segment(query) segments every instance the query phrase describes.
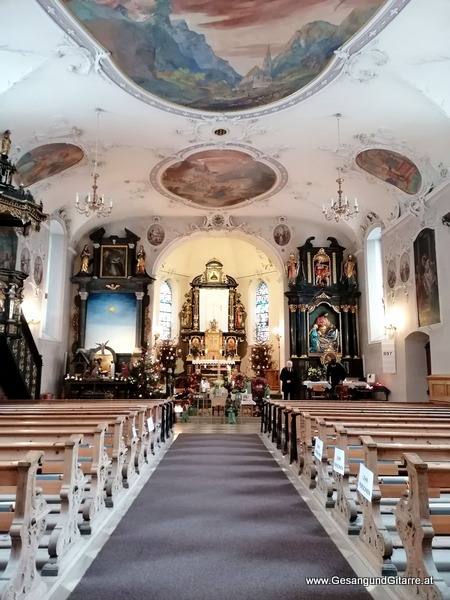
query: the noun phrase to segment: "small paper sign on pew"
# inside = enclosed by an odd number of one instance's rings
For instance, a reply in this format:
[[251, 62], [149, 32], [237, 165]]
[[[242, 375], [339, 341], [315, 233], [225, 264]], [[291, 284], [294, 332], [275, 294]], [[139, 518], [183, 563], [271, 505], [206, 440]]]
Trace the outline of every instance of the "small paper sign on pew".
[[151, 432], [155, 430], [155, 427], [154, 422], [152, 417], [149, 417], [147, 420], [147, 426], [148, 432]]
[[333, 470], [338, 473], [342, 475], [344, 475], [345, 462], [345, 451], [339, 448], [335, 448], [334, 451]]
[[317, 437], [315, 437], [314, 456], [320, 461], [322, 460], [323, 450], [323, 441]]
[[357, 491], [365, 498], [370, 502], [372, 501], [373, 481], [374, 474], [362, 464], [360, 464], [357, 486]]

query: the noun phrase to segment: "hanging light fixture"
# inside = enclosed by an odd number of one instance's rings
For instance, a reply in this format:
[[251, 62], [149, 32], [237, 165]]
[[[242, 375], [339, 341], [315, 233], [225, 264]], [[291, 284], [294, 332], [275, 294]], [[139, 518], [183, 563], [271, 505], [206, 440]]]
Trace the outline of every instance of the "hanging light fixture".
[[[358, 202], [356, 198], [355, 198], [353, 207], [350, 207], [347, 196], [344, 201], [342, 198], [343, 191], [342, 190], [342, 184], [344, 180], [341, 176], [341, 169], [338, 167], [338, 178], [336, 181], [338, 184], [338, 198], [336, 202], [332, 197], [330, 207], [331, 208], [326, 208], [325, 203], [323, 206], [323, 214], [328, 221], [334, 219], [337, 223], [341, 217], [346, 221], [356, 216], [359, 211]], [[338, 149], [340, 146], [340, 121], [341, 113], [336, 113], [338, 137]]]
[[94, 214], [99, 218], [108, 216], [112, 211], [113, 204], [111, 199], [109, 206], [105, 205], [104, 195], [99, 196], [97, 192], [98, 188], [97, 181], [99, 176], [98, 171], [98, 152], [99, 130], [99, 117], [101, 109], [97, 108], [96, 110], [97, 116], [97, 130], [95, 152], [94, 170], [92, 174], [93, 178], [92, 192], [87, 195], [84, 201], [80, 202], [78, 192], [76, 195], [76, 202], [75, 200], [76, 210], [81, 214], [83, 214], [88, 217], [92, 214]]

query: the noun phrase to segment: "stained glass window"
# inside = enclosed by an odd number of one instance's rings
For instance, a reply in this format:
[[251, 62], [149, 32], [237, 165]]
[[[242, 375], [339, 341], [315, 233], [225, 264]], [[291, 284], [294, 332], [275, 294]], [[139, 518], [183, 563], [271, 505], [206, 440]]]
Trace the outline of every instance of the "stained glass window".
[[161, 286], [160, 292], [159, 315], [159, 330], [162, 340], [168, 340], [171, 338], [172, 324], [172, 291], [169, 283], [166, 280]]
[[256, 292], [256, 325], [255, 323], [256, 339], [257, 342], [269, 342], [269, 302], [268, 287], [265, 282], [261, 281], [258, 285]]

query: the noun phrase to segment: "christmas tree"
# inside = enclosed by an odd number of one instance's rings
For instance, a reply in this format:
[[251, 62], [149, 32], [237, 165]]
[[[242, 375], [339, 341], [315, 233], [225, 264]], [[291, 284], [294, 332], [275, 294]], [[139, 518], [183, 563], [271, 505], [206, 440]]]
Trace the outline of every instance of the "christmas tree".
[[265, 377], [266, 370], [271, 369], [273, 364], [272, 357], [272, 345], [266, 342], [258, 342], [253, 345], [252, 349], [251, 358], [251, 368], [254, 372], [257, 377]]
[[143, 347], [141, 357], [132, 365], [131, 378], [135, 386], [137, 398], [145, 398], [159, 395], [160, 387], [159, 380], [160, 382], [161, 365], [159, 361], [154, 355], [152, 349], [144, 349]]

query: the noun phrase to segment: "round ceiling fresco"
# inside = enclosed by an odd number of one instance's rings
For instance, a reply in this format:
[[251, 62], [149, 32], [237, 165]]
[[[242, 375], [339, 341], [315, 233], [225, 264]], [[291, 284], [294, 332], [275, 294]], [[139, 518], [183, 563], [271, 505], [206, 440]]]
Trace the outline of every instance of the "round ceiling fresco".
[[15, 177], [16, 182], [24, 186], [28, 186], [61, 172], [78, 163], [84, 157], [84, 153], [82, 149], [72, 144], [60, 143], [54, 143], [36, 147], [23, 155], [15, 165], [17, 170]]
[[416, 165], [406, 157], [396, 152], [383, 149], [370, 149], [359, 153], [356, 157], [356, 162], [362, 169], [408, 194], [417, 194], [420, 189], [422, 182], [421, 175]]
[[262, 195], [268, 192], [277, 183], [277, 175], [268, 165], [255, 159], [244, 152], [233, 150], [207, 150], [191, 154], [185, 159], [171, 166], [164, 171], [161, 177], [161, 185], [172, 194], [184, 199], [199, 207], [213, 209], [228, 208]]
[[198, 2], [193, 0], [64, 0], [64, 4], [81, 23], [110, 53], [117, 67], [138, 86], [163, 100], [192, 109], [212, 111], [234, 111], [260, 107], [280, 100], [300, 90], [323, 72], [334, 56], [334, 52], [365, 26], [382, 6], [390, 4], [384, 0], [305, 0], [298, 2], [290, 0], [239, 0]]

